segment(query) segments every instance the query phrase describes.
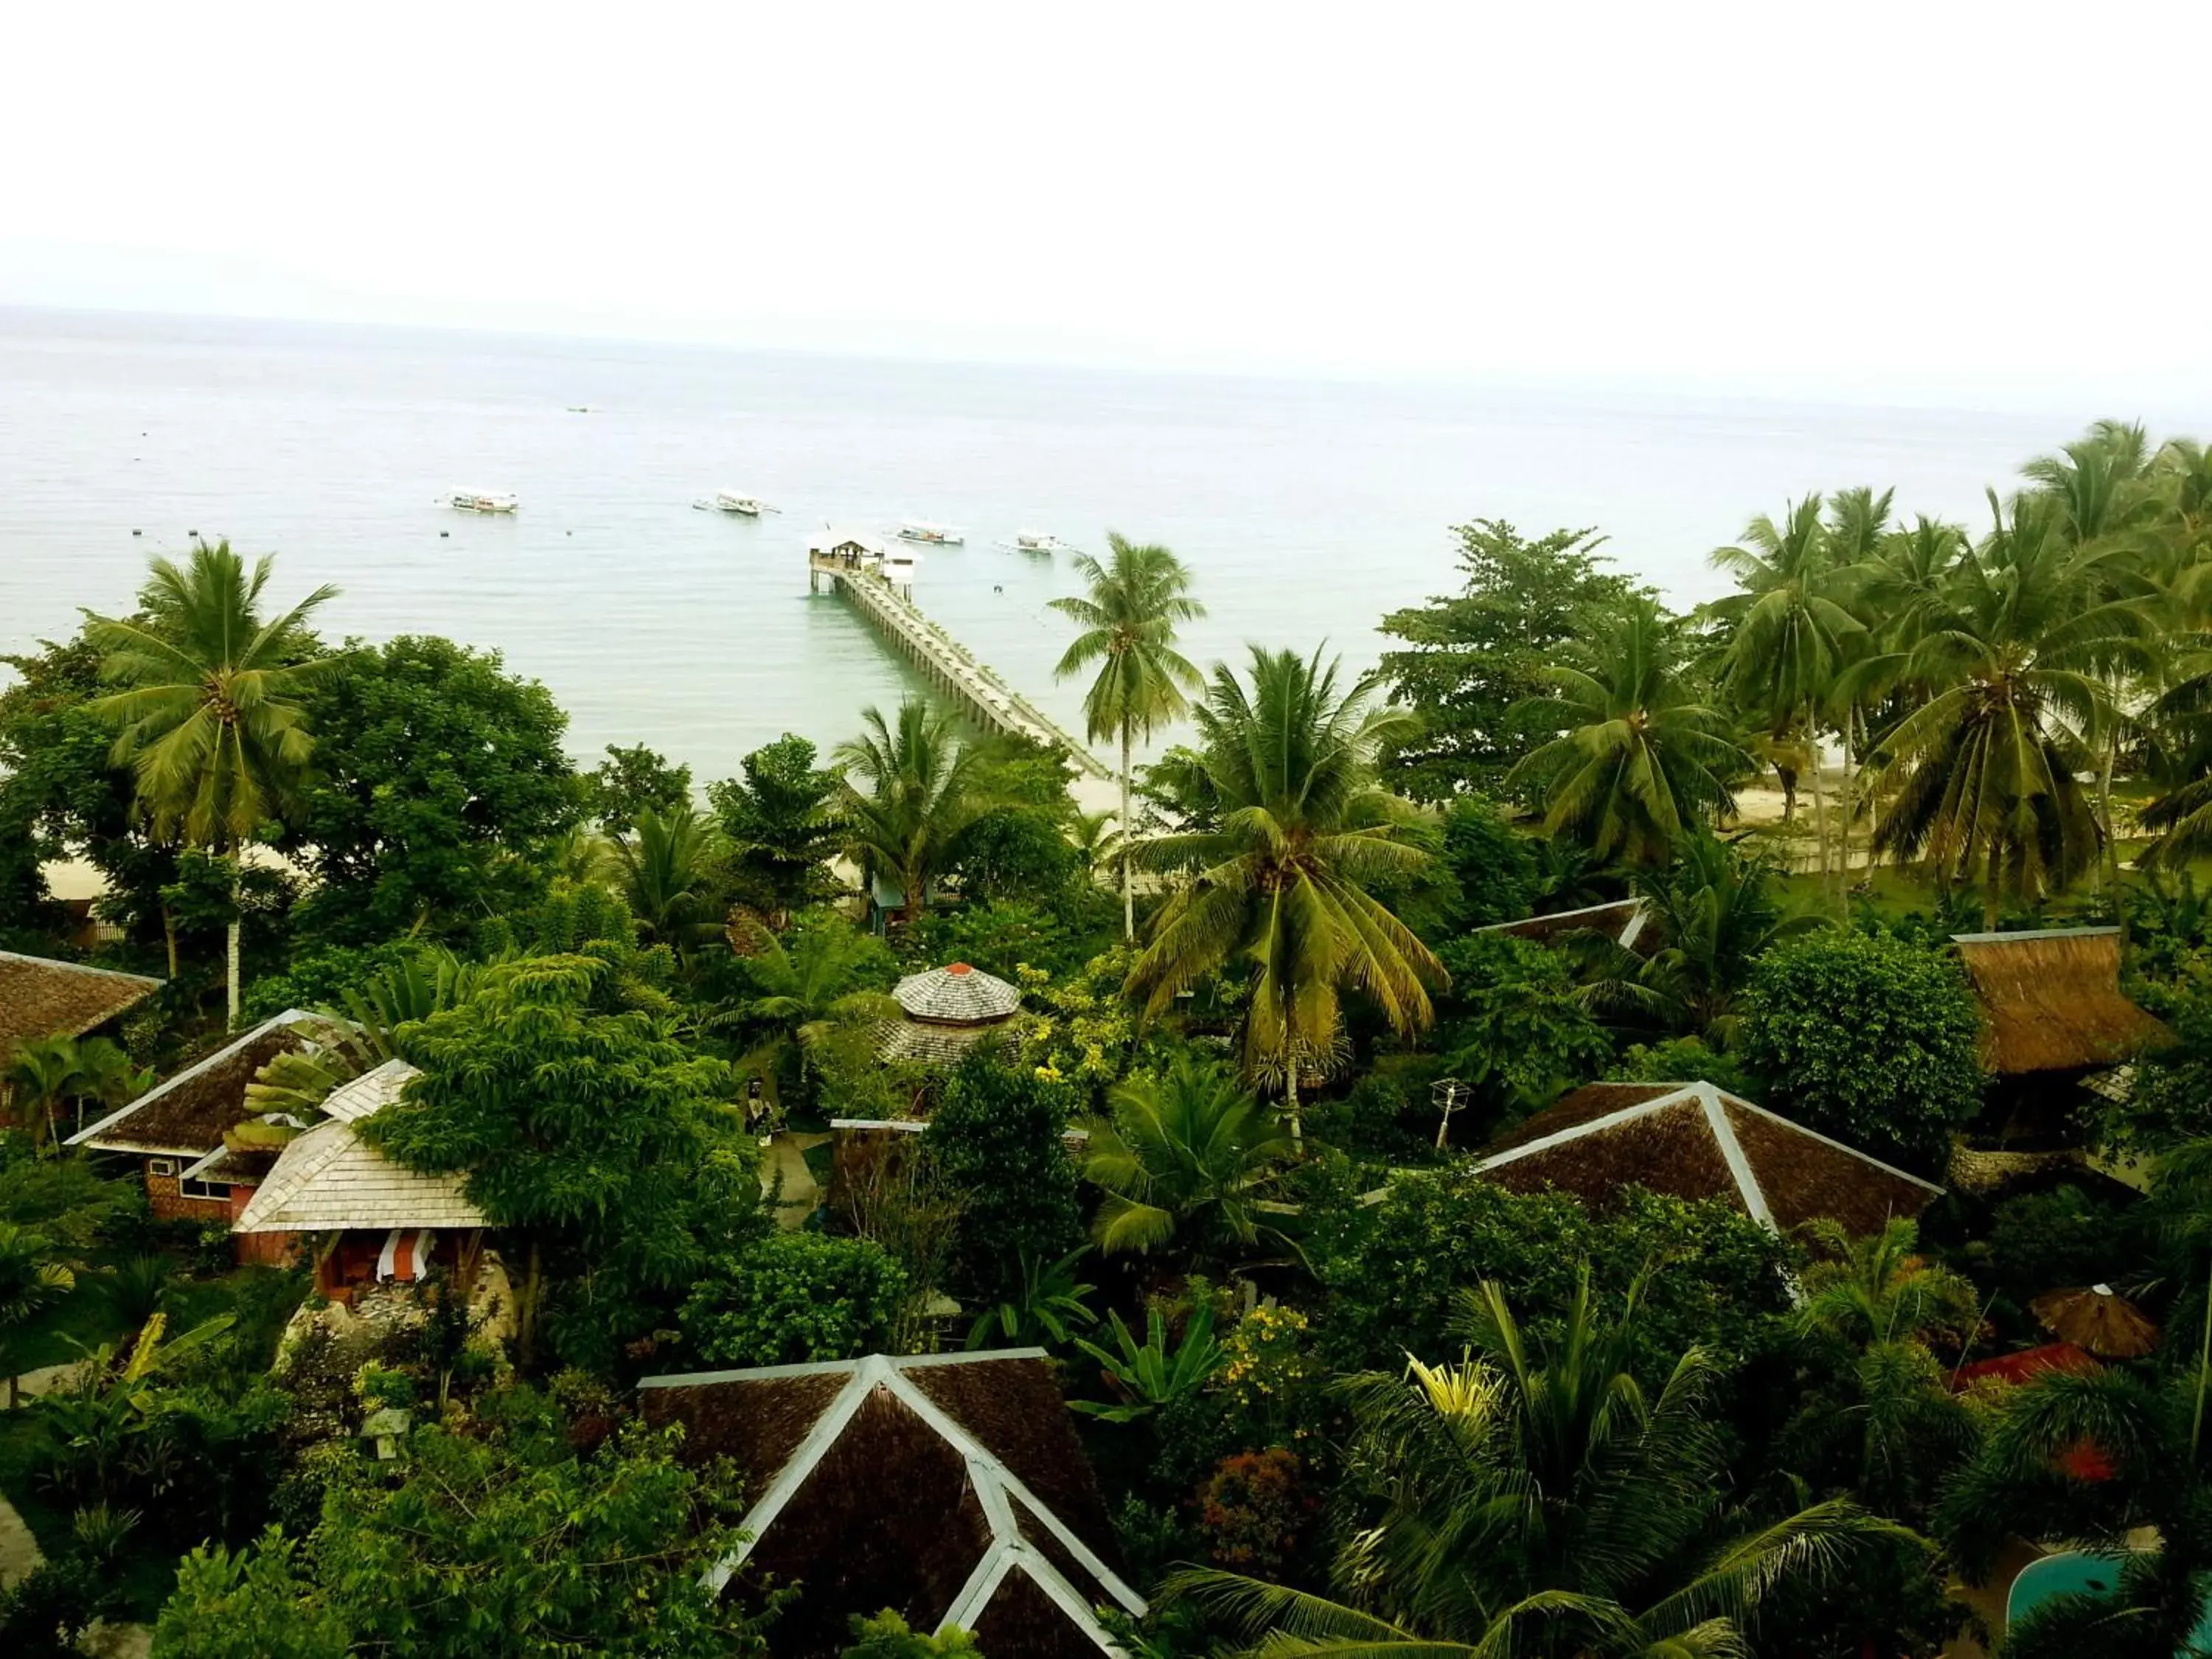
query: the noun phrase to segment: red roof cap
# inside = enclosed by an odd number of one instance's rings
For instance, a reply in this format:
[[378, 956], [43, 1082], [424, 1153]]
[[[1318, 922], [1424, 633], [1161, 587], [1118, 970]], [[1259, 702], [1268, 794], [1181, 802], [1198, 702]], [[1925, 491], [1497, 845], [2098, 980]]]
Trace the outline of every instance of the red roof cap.
[[970, 966], [963, 962], [955, 962], [948, 966], [945, 972], [956, 975], [964, 975], [974, 971]]

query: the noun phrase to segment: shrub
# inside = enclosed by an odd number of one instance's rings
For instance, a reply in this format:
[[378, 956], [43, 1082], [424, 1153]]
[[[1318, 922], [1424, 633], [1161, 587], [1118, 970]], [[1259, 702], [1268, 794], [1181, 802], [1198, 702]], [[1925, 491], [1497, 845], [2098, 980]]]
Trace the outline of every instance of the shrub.
[[846, 1359], [888, 1346], [907, 1288], [903, 1272], [880, 1247], [866, 1240], [805, 1232], [778, 1232], [738, 1255], [718, 1258], [678, 1312], [678, 1324], [700, 1359], [716, 1365], [755, 1366]]
[[1535, 860], [1528, 838], [1511, 829], [1497, 806], [1476, 797], [1460, 797], [1444, 811], [1441, 859], [1456, 883], [1458, 896], [1451, 917], [1458, 927], [1468, 928], [1517, 920], [1531, 914], [1539, 887]]
[[1019, 1288], [1022, 1260], [1054, 1261], [1079, 1243], [1083, 1236], [1077, 1173], [1063, 1142], [1073, 1103], [1072, 1090], [1007, 1063], [991, 1049], [979, 1047], [968, 1052], [947, 1081], [925, 1138], [941, 1176], [960, 1194], [961, 1213], [952, 1268], [956, 1284], [993, 1302]]
[[[1449, 942], [1437, 953], [1452, 981], [1437, 1045], [1449, 1053], [1448, 1071], [1475, 1088], [1479, 1114], [1516, 1118], [1546, 1105], [1564, 1088], [1593, 1077], [1611, 1056], [1611, 1042], [1575, 994], [1576, 986], [1566, 961], [1559, 951], [1506, 934], [1490, 932]], [[1455, 1134], [1468, 1139], [1481, 1125], [1455, 1124]]]
[[1302, 1489], [1303, 1464], [1295, 1454], [1279, 1447], [1261, 1451], [1240, 1453], [1224, 1460], [1200, 1492], [1200, 1522], [1210, 1557], [1217, 1566], [1259, 1576], [1277, 1575], [1297, 1549], [1302, 1532], [1319, 1507], [1316, 1499]]
[[1738, 1057], [1714, 1050], [1701, 1037], [1684, 1036], [1630, 1048], [1609, 1073], [1612, 1079], [1635, 1082], [1674, 1082], [1702, 1080], [1742, 1097], [1752, 1097], [1755, 1090]]
[[2021, 1306], [2047, 1290], [2126, 1277], [2145, 1261], [2144, 1245], [2123, 1210], [2071, 1184], [2044, 1192], [2023, 1194], [2005, 1199], [1996, 1206], [1987, 1237], [1988, 1262], [1996, 1288]]
[[1782, 1240], [1720, 1201], [1689, 1201], [1629, 1189], [1607, 1213], [1595, 1213], [1566, 1194], [1510, 1194], [1462, 1164], [1397, 1180], [1379, 1204], [1359, 1210], [1316, 1264], [1330, 1298], [1320, 1328], [1328, 1356], [1340, 1370], [1400, 1370], [1408, 1354], [1430, 1361], [1456, 1356], [1462, 1344], [1446, 1328], [1461, 1296], [1486, 1279], [1498, 1281], [1534, 1340], [1555, 1333], [1587, 1261], [1597, 1292], [1616, 1301], [1641, 1273], [1655, 1268], [1638, 1326], [1638, 1356], [1653, 1382], [1692, 1344], [1705, 1344], [1732, 1360], [1754, 1350], [1765, 1324], [1789, 1307], [1783, 1271], [1790, 1255]]
[[1745, 1060], [1769, 1104], [1821, 1132], [1922, 1171], [1941, 1169], [1952, 1132], [1970, 1119], [1981, 1101], [1982, 1076], [1977, 1055], [1978, 1016], [1961, 971], [1943, 957], [1893, 939], [1832, 933], [1809, 936], [1770, 955], [1759, 965], [1747, 994], [1742, 1046]]

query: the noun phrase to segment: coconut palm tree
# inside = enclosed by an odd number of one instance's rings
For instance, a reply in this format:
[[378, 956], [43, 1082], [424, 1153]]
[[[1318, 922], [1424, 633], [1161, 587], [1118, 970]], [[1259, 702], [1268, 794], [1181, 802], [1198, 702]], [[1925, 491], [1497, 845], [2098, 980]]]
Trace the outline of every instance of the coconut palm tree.
[[325, 584], [289, 611], [264, 622], [260, 606], [274, 561], [264, 556], [250, 572], [226, 543], [197, 545], [185, 565], [155, 558], [136, 616], [125, 621], [90, 616], [86, 635], [101, 654], [102, 678], [124, 688], [88, 705], [93, 713], [119, 726], [113, 762], [133, 769], [137, 808], [158, 838], [186, 842], [233, 864], [234, 913], [227, 928], [226, 963], [228, 1025], [235, 1030], [240, 1018], [240, 921], [235, 912], [240, 853], [263, 827], [294, 811], [313, 745], [301, 696], [324, 664], [309, 657], [316, 644], [307, 625], [313, 612], [337, 592]]
[[1903, 857], [1927, 857], [1941, 886], [1979, 883], [1992, 921], [2002, 891], [2027, 899], [2064, 886], [2089, 866], [2103, 832], [2077, 778], [2093, 764], [2092, 744], [2116, 715], [2100, 666], [2125, 659], [2153, 629], [2141, 597], [2106, 597], [2112, 550], [2075, 549], [2049, 501], [2021, 496], [2006, 511], [1992, 494], [1993, 532], [1959, 567], [1949, 602], [1929, 617], [1923, 635], [1909, 649], [1870, 659], [1856, 672], [1869, 678], [1924, 685], [1928, 696], [1878, 739], [1873, 763], [1894, 793], [1874, 833], [1876, 847]]
[[835, 757], [841, 768], [840, 798], [848, 848], [866, 876], [886, 875], [902, 890], [902, 922], [910, 925], [927, 904], [929, 886], [946, 868], [959, 835], [994, 805], [984, 788], [985, 762], [980, 750], [962, 741], [951, 717], [910, 697], [901, 703], [893, 724], [874, 706], [863, 710], [863, 734], [838, 745]]
[[7, 1378], [9, 1409], [14, 1410], [19, 1402], [12, 1333], [68, 1292], [76, 1284], [74, 1270], [55, 1257], [55, 1242], [29, 1228], [0, 1221], [0, 1370]]
[[1639, 873], [1633, 885], [1650, 909], [1645, 930], [1656, 948], [1629, 949], [1607, 934], [1584, 934], [1572, 942], [1581, 978], [1578, 999], [1595, 1012], [1673, 1033], [1700, 1035], [1721, 1048], [1728, 1045], [1736, 1024], [1736, 1002], [1759, 957], [1775, 944], [1829, 924], [1821, 915], [1787, 913], [1777, 896], [1771, 866], [1743, 856], [1707, 833], [1689, 836], [1675, 865]]
[[612, 848], [621, 875], [621, 888], [633, 911], [653, 940], [683, 949], [719, 931], [714, 890], [727, 845], [717, 825], [685, 801], [663, 811], [648, 807], [637, 812], [630, 835], [616, 839]]
[[1126, 939], [1134, 940], [1133, 884], [1128, 852], [1133, 741], [1186, 713], [1188, 696], [1202, 684], [1199, 671], [1174, 648], [1176, 624], [1202, 617], [1205, 608], [1188, 596], [1189, 571], [1162, 545], [1134, 544], [1109, 531], [1110, 564], [1103, 564], [1088, 554], [1076, 556], [1076, 569], [1089, 586], [1086, 595], [1057, 598], [1049, 604], [1085, 629], [1066, 651], [1055, 670], [1055, 678], [1066, 678], [1097, 668], [1085, 700], [1086, 736], [1094, 741], [1117, 736], [1121, 755], [1119, 825], [1122, 835], [1121, 880]]
[[1091, 1125], [1084, 1175], [1107, 1193], [1093, 1225], [1093, 1237], [1103, 1253], [1150, 1252], [1171, 1243], [1214, 1261], [1253, 1249], [1264, 1236], [1280, 1242], [1280, 1235], [1262, 1223], [1255, 1204], [1273, 1188], [1295, 1145], [1274, 1117], [1225, 1068], [1185, 1053], [1163, 1077], [1139, 1076], [1116, 1086], [1109, 1095], [1110, 1117]]
[[1866, 631], [1844, 602], [1855, 572], [1842, 566], [1846, 554], [1869, 547], [1887, 520], [1890, 495], [1847, 490], [1838, 501], [1836, 527], [1822, 523], [1823, 499], [1815, 494], [1790, 505], [1780, 525], [1764, 514], [1748, 524], [1741, 544], [1715, 550], [1711, 562], [1736, 579], [1741, 590], [1710, 607], [1730, 631], [1722, 666], [1723, 688], [1735, 705], [1763, 720], [1777, 738], [1796, 738], [1805, 744], [1814, 797], [1815, 838], [1825, 873], [1828, 832], [1822, 795], [1820, 733], [1838, 673]]
[[135, 1065], [120, 1046], [106, 1037], [71, 1038], [58, 1036], [21, 1043], [1, 1079], [9, 1085], [17, 1115], [32, 1133], [34, 1146], [43, 1149], [52, 1137], [54, 1111], [66, 1101], [76, 1103], [76, 1127], [81, 1129], [87, 1102], [118, 1106], [151, 1086], [153, 1073]]
[[1248, 967], [1253, 978], [1243, 1039], [1248, 1075], [1282, 1084], [1293, 1139], [1303, 1137], [1297, 1103], [1301, 1076], [1336, 1052], [1341, 994], [1354, 989], [1372, 1000], [1393, 1030], [1411, 1036], [1434, 1019], [1427, 988], [1446, 977], [1434, 955], [1369, 889], [1407, 882], [1428, 868], [1431, 856], [1409, 837], [1408, 808], [1376, 783], [1376, 755], [1382, 743], [1410, 730], [1411, 716], [1373, 703], [1377, 683], [1371, 676], [1340, 690], [1336, 662], [1253, 647], [1249, 686], [1222, 664], [1194, 716], [1219, 815], [1215, 826], [1157, 836], [1141, 843], [1139, 856], [1151, 867], [1190, 872], [1154, 921], [1150, 941], [1132, 968], [1126, 988], [1157, 1015], [1184, 991], [1234, 963]]
[[1630, 600], [1595, 637], [1576, 642], [1568, 662], [1544, 671], [1558, 695], [1516, 706], [1562, 733], [1522, 758], [1505, 781], [1509, 792], [1524, 781], [1538, 783], [1547, 804], [1546, 830], [1583, 842], [1600, 856], [1644, 866], [1665, 864], [1689, 830], [1734, 809], [1728, 781], [1749, 763], [1720, 712], [1702, 702], [1684, 678], [1668, 622], [1654, 601], [1641, 597]]
[[784, 1060], [795, 1056], [803, 1087], [807, 1075], [809, 1054], [841, 1024], [896, 1018], [901, 1011], [886, 989], [896, 967], [883, 942], [836, 917], [805, 921], [783, 939], [748, 915], [732, 917], [729, 933], [750, 991], [722, 1017], [769, 1033], [765, 1042], [741, 1064], [771, 1080]]
[[1216, 1571], [1176, 1574], [1169, 1594], [1196, 1596], [1258, 1640], [1255, 1654], [1419, 1655], [1425, 1659], [1687, 1659], [1748, 1652], [1745, 1623], [1776, 1588], [1825, 1577], [1868, 1542], [1901, 1532], [1836, 1500], [1761, 1525], [1728, 1504], [1718, 1418], [1720, 1366], [1701, 1348], [1683, 1354], [1656, 1398], [1648, 1395], [1630, 1370], [1637, 1297], [1618, 1323], [1600, 1321], [1585, 1274], [1558, 1342], [1532, 1345], [1493, 1283], [1468, 1300], [1457, 1323], [1470, 1348], [1461, 1364], [1410, 1364], [1402, 1375], [1369, 1375], [1346, 1383], [1358, 1435], [1346, 1490], [1346, 1540], [1333, 1570], [1341, 1601]]

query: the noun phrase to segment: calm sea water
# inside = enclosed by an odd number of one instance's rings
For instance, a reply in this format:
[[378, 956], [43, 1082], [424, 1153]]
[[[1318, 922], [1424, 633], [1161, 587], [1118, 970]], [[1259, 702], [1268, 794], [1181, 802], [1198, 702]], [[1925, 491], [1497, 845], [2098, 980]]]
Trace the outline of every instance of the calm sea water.
[[[1242, 655], [1243, 642], [1334, 647], [1356, 667], [1373, 661], [1382, 613], [1453, 586], [1452, 524], [1476, 516], [1604, 528], [1618, 560], [1682, 603], [1715, 592], [1705, 554], [1790, 495], [1860, 483], [1895, 483], [1909, 507], [1981, 520], [1980, 490], [2102, 412], [2047, 418], [1613, 394], [1229, 380], [799, 356], [689, 348], [254, 323], [0, 310], [0, 650], [71, 629], [77, 607], [126, 608], [150, 554], [185, 550], [191, 532], [279, 555], [278, 599], [333, 581], [325, 628], [376, 639], [419, 630], [502, 650], [511, 668], [543, 678], [572, 714], [575, 751], [644, 739], [709, 778], [731, 774], [744, 750], [791, 729], [827, 745], [854, 732], [860, 707], [902, 695], [902, 671], [836, 597], [808, 597], [804, 544], [821, 523], [884, 531], [909, 515], [964, 526], [968, 544], [925, 554], [917, 602], [1066, 722], [1078, 719], [1079, 692], [1050, 678], [1068, 631], [1045, 601], [1073, 587], [1068, 562], [994, 546], [1032, 526], [1096, 549], [1106, 527], [1170, 545], [1191, 564], [1210, 617], [1188, 632], [1195, 660]], [[456, 486], [516, 492], [524, 506], [514, 518], [477, 519], [435, 504]], [[692, 509], [718, 487], [757, 493], [786, 510], [755, 523]]]

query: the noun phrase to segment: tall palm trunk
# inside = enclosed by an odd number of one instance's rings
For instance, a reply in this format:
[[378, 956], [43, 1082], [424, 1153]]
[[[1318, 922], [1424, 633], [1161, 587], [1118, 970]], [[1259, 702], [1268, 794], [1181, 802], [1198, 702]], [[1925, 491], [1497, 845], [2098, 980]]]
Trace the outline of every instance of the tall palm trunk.
[[1125, 941], [1134, 941], [1130, 810], [1132, 763], [1132, 726], [1125, 719], [1121, 730], [1120, 816], [1118, 828], [1121, 841], [1121, 890], [1124, 910]]
[[235, 1032], [240, 1023], [240, 955], [242, 884], [242, 861], [235, 853], [232, 857], [231, 913], [226, 927], [227, 1029]]
[[167, 951], [167, 975], [173, 982], [178, 975], [179, 967], [177, 923], [173, 908], [165, 902], [161, 908]]
[[1806, 729], [1809, 773], [1811, 781], [1819, 886], [1825, 890], [1830, 869], [1828, 831], [1821, 775], [1822, 752], [1816, 728], [1809, 719]]
[[2093, 896], [2101, 896], [2108, 867], [2116, 902], [2119, 880], [2117, 833], [2112, 813], [2112, 791], [2120, 736], [2116, 721], [2102, 757], [2099, 782], [2099, 824], [2104, 837], [2104, 846], [2094, 866], [2092, 890]]
[[1293, 1144], [1298, 1156], [1303, 1156], [1303, 1134], [1302, 1115], [1298, 1093], [1300, 1063], [1293, 1042], [1285, 1070], [1285, 1112]]

